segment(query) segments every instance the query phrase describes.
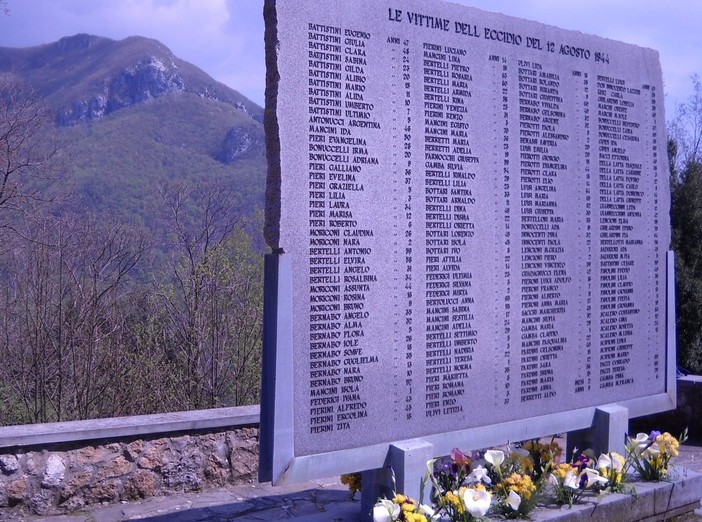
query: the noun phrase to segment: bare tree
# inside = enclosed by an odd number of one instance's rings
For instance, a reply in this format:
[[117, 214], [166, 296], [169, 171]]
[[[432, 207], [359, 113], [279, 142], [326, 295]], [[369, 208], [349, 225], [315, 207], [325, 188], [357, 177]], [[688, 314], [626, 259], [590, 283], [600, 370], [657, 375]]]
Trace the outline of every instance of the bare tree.
[[679, 104], [674, 118], [668, 125], [669, 136], [675, 143], [673, 163], [677, 172], [682, 173], [689, 164], [702, 162], [702, 84], [698, 75], [694, 74], [691, 78], [693, 86], [693, 92], [686, 102]]
[[[46, 201], [49, 197], [44, 185], [47, 181], [56, 179], [61, 173], [59, 148], [54, 133], [53, 119], [48, 108], [38, 94], [26, 85], [6, 76], [0, 78], [0, 211], [26, 210], [27, 204], [37, 201]], [[8, 217], [0, 222], [0, 227], [9, 225]]]
[[45, 216], [31, 223], [25, 235], [11, 235], [13, 244], [4, 259], [5, 290], [0, 307], [6, 321], [2, 324], [0, 349], [5, 362], [0, 369], [0, 379], [23, 405], [28, 422], [35, 422], [111, 416], [121, 403], [115, 400], [123, 390], [130, 354], [125, 348], [126, 328], [130, 299], [126, 278], [139, 261], [145, 249], [144, 239], [122, 226], [101, 223], [93, 217]]
[[176, 362], [181, 393], [189, 408], [213, 407], [225, 404], [245, 404], [257, 399], [259, 385], [262, 296], [262, 273], [261, 258], [254, 251], [250, 237], [242, 227], [234, 210], [236, 206], [232, 193], [217, 188], [194, 189], [180, 184], [163, 193], [163, 200], [169, 211], [176, 255], [171, 264], [172, 284], [161, 287], [159, 294], [164, 314], [164, 348], [170, 360]]
[[164, 196], [170, 212], [173, 247], [169, 271], [162, 280], [145, 287], [144, 280], [132, 277], [148, 248], [142, 236], [125, 227], [90, 216], [27, 213], [24, 225], [6, 238], [0, 258], [0, 410], [0, 423], [42, 422], [256, 403], [260, 385], [262, 306], [262, 257], [255, 248], [246, 221], [237, 219], [230, 196], [221, 191], [193, 190], [180, 186]]
[[202, 268], [203, 300], [205, 305], [200, 323], [200, 335], [205, 338], [203, 360], [204, 375], [203, 381], [205, 397], [210, 407], [225, 403], [249, 404], [257, 399], [260, 386], [262, 303], [262, 285], [261, 260], [252, 247], [251, 237], [238, 226], [225, 243], [214, 251]]

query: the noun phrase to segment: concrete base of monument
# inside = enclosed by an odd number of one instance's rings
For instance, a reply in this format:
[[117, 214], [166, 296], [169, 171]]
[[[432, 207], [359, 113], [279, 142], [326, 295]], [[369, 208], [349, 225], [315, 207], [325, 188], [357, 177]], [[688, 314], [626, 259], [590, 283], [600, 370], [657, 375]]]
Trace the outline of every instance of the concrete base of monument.
[[676, 522], [702, 520], [702, 518], [694, 512], [700, 509], [700, 501], [702, 497], [702, 474], [683, 468], [672, 468], [670, 482], [637, 482], [629, 483], [635, 488], [636, 494], [610, 494], [585, 496], [570, 508], [566, 506], [541, 506], [533, 513], [532, 520], [536, 521], [573, 522], [579, 521], [598, 522], [650, 522], [667, 521]]

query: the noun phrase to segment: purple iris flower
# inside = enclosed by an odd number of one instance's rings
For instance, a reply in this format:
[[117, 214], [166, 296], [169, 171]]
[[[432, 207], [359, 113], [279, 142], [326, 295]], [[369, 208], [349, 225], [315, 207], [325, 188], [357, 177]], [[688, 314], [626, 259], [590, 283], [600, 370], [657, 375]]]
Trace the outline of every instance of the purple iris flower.
[[585, 456], [587, 455], [582, 454], [578, 459], [576, 466], [579, 471], [582, 471], [587, 468], [590, 461], [589, 457]]
[[579, 488], [581, 489], [585, 489], [587, 486], [588, 482], [588, 478], [587, 474], [583, 474], [580, 479], [579, 484]]
[[443, 473], [448, 474], [453, 472], [453, 461], [449, 458], [443, 458], [438, 460], [434, 464], [434, 469], [435, 473]]

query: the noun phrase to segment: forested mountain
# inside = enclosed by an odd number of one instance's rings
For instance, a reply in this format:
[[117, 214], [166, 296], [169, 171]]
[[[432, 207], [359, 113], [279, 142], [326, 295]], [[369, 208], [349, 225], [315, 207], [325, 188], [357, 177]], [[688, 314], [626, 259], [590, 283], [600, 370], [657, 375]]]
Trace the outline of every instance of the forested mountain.
[[159, 42], [135, 36], [119, 41], [81, 34], [46, 45], [23, 49], [0, 48], [0, 362], [0, 425], [103, 417], [257, 403], [260, 379], [262, 295], [262, 248], [259, 210], [263, 204], [266, 161], [261, 107], [175, 56]]
[[45, 100], [51, 111], [69, 171], [68, 185], [83, 208], [134, 218], [152, 228], [158, 211], [154, 196], [159, 185], [179, 180], [195, 183], [216, 181], [234, 190], [243, 214], [262, 204], [265, 179], [265, 153], [261, 108], [237, 92], [214, 80], [197, 67], [178, 58], [160, 42], [142, 37], [131, 37], [119, 41], [80, 33], [46, 45], [22, 49], [0, 48], [0, 74], [26, 83]]

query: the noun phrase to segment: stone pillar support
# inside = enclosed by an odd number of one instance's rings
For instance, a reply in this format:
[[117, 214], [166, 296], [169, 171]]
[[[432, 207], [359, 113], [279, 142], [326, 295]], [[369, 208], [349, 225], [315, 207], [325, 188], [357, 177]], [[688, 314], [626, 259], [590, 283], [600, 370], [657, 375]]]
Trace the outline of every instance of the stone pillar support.
[[620, 405], [612, 404], [596, 408], [592, 427], [586, 429], [569, 432], [567, 438], [567, 453], [563, 459], [570, 460], [575, 447], [579, 453], [586, 449], [591, 448], [597, 456], [606, 452], [616, 452], [624, 455], [625, 447], [625, 440], [628, 429], [628, 409]]
[[378, 498], [383, 497], [391, 498], [394, 493], [401, 493], [428, 504], [431, 490], [431, 484], [421, 484], [427, 468], [427, 462], [433, 458], [433, 445], [421, 439], [413, 439], [390, 445], [385, 467], [383, 468], [364, 472], [362, 477], [361, 521], [372, 521], [372, 508]]

